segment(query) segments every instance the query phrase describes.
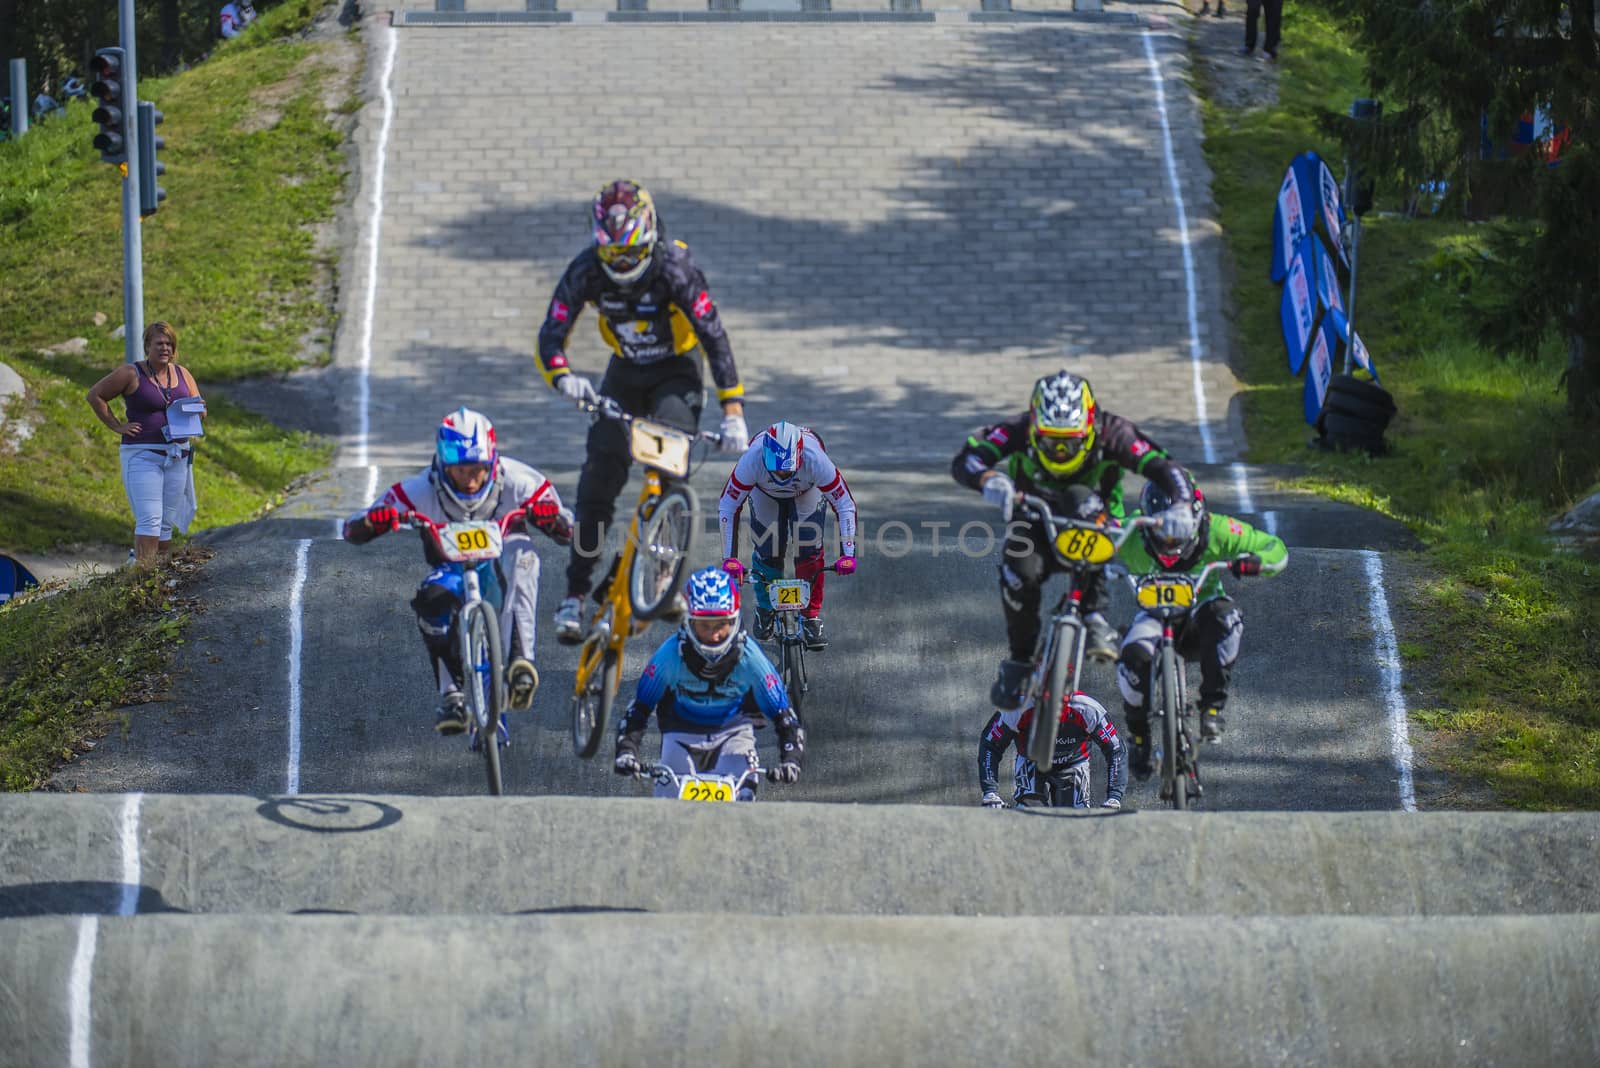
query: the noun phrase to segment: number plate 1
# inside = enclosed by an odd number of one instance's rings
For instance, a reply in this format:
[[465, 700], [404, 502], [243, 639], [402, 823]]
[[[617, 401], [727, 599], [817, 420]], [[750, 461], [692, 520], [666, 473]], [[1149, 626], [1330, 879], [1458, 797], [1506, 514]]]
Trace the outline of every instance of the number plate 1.
[[502, 536], [499, 524], [495, 522], [453, 522], [440, 528], [439, 537], [441, 548], [446, 558], [452, 562], [471, 563], [496, 559], [502, 555]]
[[1137, 597], [1138, 604], [1144, 608], [1175, 607], [1189, 607], [1193, 604], [1194, 592], [1193, 584], [1185, 580], [1166, 578], [1155, 578], [1143, 582], [1138, 586]]
[[770, 583], [768, 587], [773, 610], [777, 612], [799, 612], [809, 604], [809, 582], [797, 579], [780, 579]]
[[636, 419], [631, 423], [630, 448], [633, 459], [680, 479], [688, 474], [690, 448], [694, 439], [678, 429], [643, 419]]
[[689, 778], [681, 782], [678, 795], [681, 800], [712, 802], [731, 802], [735, 800], [734, 784], [726, 779], [703, 779]]

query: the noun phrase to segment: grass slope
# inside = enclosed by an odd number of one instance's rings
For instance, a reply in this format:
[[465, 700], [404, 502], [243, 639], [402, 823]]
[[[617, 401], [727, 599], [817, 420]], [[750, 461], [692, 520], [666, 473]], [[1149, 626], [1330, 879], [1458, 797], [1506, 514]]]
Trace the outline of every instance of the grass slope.
[[[1234, 306], [1252, 460], [1300, 464], [1307, 472], [1299, 486], [1383, 512], [1409, 524], [1427, 547], [1423, 558], [1432, 577], [1406, 606], [1418, 621], [1403, 648], [1414, 721], [1428, 757], [1469, 781], [1485, 784], [1501, 804], [1539, 808], [1600, 808], [1600, 564], [1553, 550], [1543, 528], [1600, 479], [1600, 443], [1568, 420], [1559, 383], [1565, 357], [1554, 342], [1532, 362], [1504, 359], [1476, 344], [1465, 312], [1490, 298], [1483, 285], [1486, 228], [1448, 219], [1367, 216], [1361, 235], [1355, 322], [1400, 410], [1388, 433], [1394, 453], [1380, 459], [1307, 450], [1299, 381], [1287, 372], [1278, 320], [1279, 288], [1268, 280], [1272, 211], [1281, 174], [1293, 155], [1314, 148], [1342, 175], [1342, 152], [1318, 134], [1313, 117], [1318, 106], [1340, 111], [1364, 94], [1361, 61], [1326, 14], [1305, 3], [1288, 7], [1277, 104], [1251, 110], [1205, 106], [1207, 153], [1228, 245], [1238, 270]], [[1205, 57], [1196, 56], [1203, 94], [1206, 90]]]
[[[343, 180], [342, 134], [326, 121], [321, 89], [333, 72], [319, 60], [322, 45], [295, 39], [315, 12], [311, 3], [289, 3], [264, 15], [250, 33], [222, 46], [210, 60], [181, 75], [139, 82], [140, 95], [163, 110], [166, 205], [142, 224], [146, 320], [167, 319], [180, 334], [180, 358], [202, 385], [298, 367], [304, 350], [329, 337], [330, 313], [318, 285], [331, 268], [331, 255], [316, 248], [314, 226], [330, 217]], [[29, 390], [6, 414], [34, 425], [34, 435], [15, 450], [0, 444], [0, 547], [45, 553], [59, 544], [130, 541], [131, 521], [120, 481], [116, 440], [93, 416], [83, 398], [86, 388], [123, 360], [123, 343], [109, 334], [122, 320], [121, 192], [117, 169], [98, 161], [88, 106], [78, 105], [41, 123], [20, 140], [0, 144], [0, 278], [6, 279], [0, 307], [0, 358], [20, 373]], [[235, 523], [256, 514], [294, 479], [323, 465], [329, 453], [326, 443], [278, 428], [227, 403], [214, 401], [196, 466], [201, 526]], [[42, 355], [38, 350], [76, 336], [89, 338], [83, 355]]]

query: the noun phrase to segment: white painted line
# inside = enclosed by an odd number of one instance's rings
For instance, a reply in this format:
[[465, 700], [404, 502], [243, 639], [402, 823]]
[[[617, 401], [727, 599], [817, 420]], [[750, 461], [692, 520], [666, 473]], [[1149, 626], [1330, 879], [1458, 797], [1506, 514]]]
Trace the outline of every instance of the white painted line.
[[142, 793], [132, 793], [125, 798], [121, 816], [120, 836], [122, 855], [122, 895], [117, 914], [124, 916], [136, 915], [138, 906], [138, 899], [142, 881], [142, 865], [139, 841], [139, 821]]
[[1163, 150], [1167, 174], [1174, 201], [1187, 289], [1187, 313], [1193, 389], [1195, 397], [1197, 424], [1201, 438], [1204, 463], [1213, 464], [1218, 461], [1206, 412], [1206, 400], [1202, 375], [1203, 355], [1199, 334], [1197, 280], [1184, 200], [1174, 154], [1161, 70], [1153, 46], [1151, 33], [1147, 30], [1142, 36], [1149, 67], [1161, 126]]
[[78, 940], [69, 979], [70, 1063], [73, 1068], [89, 1068], [91, 1061], [91, 985], [97, 939], [98, 915], [81, 916]]
[[1383, 569], [1381, 555], [1371, 550], [1362, 550], [1369, 587], [1369, 606], [1374, 633], [1375, 659], [1379, 667], [1390, 736], [1391, 749], [1398, 776], [1400, 808], [1408, 812], [1416, 811], [1412, 771], [1414, 754], [1409, 741], [1407, 711], [1401, 691], [1401, 673], [1397, 641], [1387, 602], [1383, 581]]
[[357, 382], [358, 402], [358, 432], [355, 466], [368, 466], [368, 441], [370, 429], [370, 371], [372, 360], [372, 338], [375, 315], [387, 145], [391, 131], [393, 112], [393, 98], [390, 84], [397, 47], [397, 33], [391, 25], [382, 31], [384, 38], [384, 58], [380, 82], [383, 105], [383, 114], [377, 142], [371, 210], [368, 227], [369, 249], [366, 290], [360, 351], [360, 369]]
[[312, 539], [300, 539], [297, 548], [295, 572], [289, 608], [290, 648], [288, 655], [289, 680], [288, 685], [289, 707], [288, 752], [285, 794], [298, 795], [300, 784], [301, 722], [301, 661], [303, 645], [303, 589], [306, 581], [308, 553]]
[[[365, 494], [361, 500], [364, 507], [375, 500], [380, 477], [380, 468], [376, 465], [368, 465], [368, 478]], [[344, 519], [336, 516], [333, 521], [335, 529], [334, 534], [335, 540], [343, 540], [344, 526]]]
[[1230, 472], [1233, 478], [1235, 493], [1239, 501], [1239, 511], [1243, 513], [1255, 514], [1256, 510], [1249, 490], [1247, 470], [1242, 463], [1232, 463], [1230, 467]]

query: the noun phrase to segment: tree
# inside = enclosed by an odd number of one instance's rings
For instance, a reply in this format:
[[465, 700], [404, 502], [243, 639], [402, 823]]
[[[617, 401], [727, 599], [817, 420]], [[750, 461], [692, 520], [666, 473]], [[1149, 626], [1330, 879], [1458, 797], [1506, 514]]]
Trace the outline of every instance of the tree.
[[[1352, 21], [1374, 93], [1385, 104], [1385, 119], [1365, 126], [1330, 118], [1367, 169], [1414, 187], [1420, 179], [1444, 177], [1458, 193], [1457, 203], [1480, 214], [1492, 207], [1510, 211], [1524, 221], [1496, 246], [1508, 269], [1500, 273], [1504, 301], [1485, 328], [1486, 339], [1505, 351], [1532, 353], [1553, 330], [1566, 338], [1569, 360], [1565, 381], [1570, 412], [1583, 422], [1600, 423], [1600, 31], [1596, 0], [1425, 0], [1416, 4], [1389, 0], [1331, 0]], [[1519, 118], [1532, 111], [1549, 117], [1549, 136], [1516, 158], [1485, 158], [1484, 143], [1505, 147]], [[1515, 192], [1510, 204], [1502, 202], [1507, 189]]]

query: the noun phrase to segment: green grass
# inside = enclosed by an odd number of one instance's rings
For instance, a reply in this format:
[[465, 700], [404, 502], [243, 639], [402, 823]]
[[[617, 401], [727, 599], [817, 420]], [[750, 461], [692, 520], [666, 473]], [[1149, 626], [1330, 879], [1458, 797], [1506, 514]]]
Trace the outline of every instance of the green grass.
[[[320, 4], [285, 3], [261, 17], [252, 32], [219, 48], [210, 60], [183, 74], [139, 82], [140, 95], [163, 110], [166, 203], [142, 225], [145, 320], [166, 319], [180, 332], [180, 358], [202, 387], [323, 360], [332, 317], [319, 283], [330, 277], [330, 254], [315, 249], [313, 226], [330, 218], [343, 180], [342, 134], [325, 120], [322, 90], [331, 73], [316, 61], [319, 45], [295, 39]], [[109, 334], [122, 320], [121, 187], [117, 169], [98, 161], [88, 107], [79, 105], [38, 125], [22, 139], [0, 144], [0, 277], [5, 279], [5, 299], [0, 301], [0, 358], [20, 373], [29, 390], [6, 414], [35, 424], [35, 433], [17, 451], [0, 444], [0, 547], [44, 553], [62, 544], [129, 542], [132, 524], [120, 480], [116, 438], [95, 419], [83, 398], [88, 387], [123, 360], [123, 343]], [[329, 446], [214, 400], [196, 466], [200, 526], [230, 524], [257, 514], [294, 479], [325, 464]], [[47, 357], [36, 351], [78, 335], [90, 340], [87, 354]]]
[[1205, 105], [1207, 152], [1226, 238], [1238, 272], [1232, 302], [1252, 461], [1300, 464], [1298, 486], [1395, 517], [1418, 534], [1432, 580], [1416, 591], [1409, 606], [1420, 620], [1405, 637], [1405, 672], [1430, 705], [1412, 720], [1432, 737], [1426, 752], [1461, 777], [1485, 784], [1503, 804], [1536, 808], [1600, 808], [1600, 564], [1552, 550], [1544, 525], [1593, 488], [1600, 475], [1600, 443], [1569, 421], [1559, 383], [1565, 356], [1553, 342], [1533, 360], [1506, 359], [1483, 349], [1473, 336], [1471, 311], [1493, 303], [1483, 266], [1489, 228], [1456, 220], [1367, 216], [1361, 234], [1355, 320], [1400, 411], [1388, 432], [1394, 454], [1378, 459], [1308, 450], [1300, 381], [1288, 375], [1278, 321], [1279, 289], [1267, 279], [1274, 197], [1285, 166], [1299, 152], [1314, 148], [1342, 175], [1342, 151], [1319, 134], [1314, 117], [1318, 106], [1342, 111], [1364, 91], [1360, 61], [1324, 14], [1303, 4], [1289, 9], [1278, 105], [1242, 113]]
[[117, 706], [158, 698], [166, 685], [163, 672], [189, 618], [183, 598], [184, 580], [204, 557], [200, 550], [184, 550], [175, 560], [156, 570], [126, 569], [50, 596], [35, 591], [0, 607], [0, 789], [25, 790], [41, 786], [58, 763], [70, 759], [111, 726]]

